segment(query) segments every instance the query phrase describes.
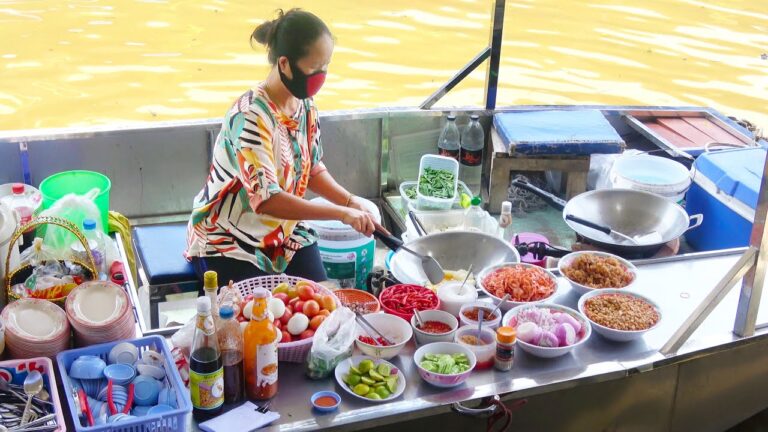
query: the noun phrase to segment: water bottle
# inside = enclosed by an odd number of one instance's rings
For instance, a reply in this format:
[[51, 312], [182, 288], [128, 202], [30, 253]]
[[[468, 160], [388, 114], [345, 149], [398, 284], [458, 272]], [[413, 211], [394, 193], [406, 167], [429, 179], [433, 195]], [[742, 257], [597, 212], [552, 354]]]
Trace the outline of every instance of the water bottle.
[[482, 200], [478, 195], [471, 199], [471, 206], [467, 211], [464, 218], [464, 230], [469, 231], [483, 231], [485, 216], [485, 211], [481, 208]]
[[[25, 186], [21, 183], [14, 183], [12, 186], [12, 195], [6, 197], [2, 200], [17, 214], [19, 221], [19, 227], [31, 221], [34, 216], [34, 204], [29, 200], [25, 194]], [[34, 229], [30, 229], [23, 234], [23, 245], [27, 247], [31, 245], [34, 237]]]
[[105, 279], [107, 273], [105, 243], [101, 233], [96, 230], [96, 221], [92, 219], [85, 219], [83, 223], [84, 233], [83, 233], [87, 241], [96, 265], [96, 269], [98, 273], [98, 279]]
[[472, 115], [469, 124], [464, 130], [461, 137], [461, 151], [460, 160], [461, 164], [460, 171], [460, 179], [468, 186], [472, 193], [477, 195], [480, 193], [483, 155], [484, 145], [484, 132], [479, 120], [479, 115]]
[[440, 135], [438, 142], [439, 155], [453, 158], [459, 160], [461, 146], [460, 145], [460, 136], [458, 128], [455, 122], [456, 116], [448, 114], [446, 123]]

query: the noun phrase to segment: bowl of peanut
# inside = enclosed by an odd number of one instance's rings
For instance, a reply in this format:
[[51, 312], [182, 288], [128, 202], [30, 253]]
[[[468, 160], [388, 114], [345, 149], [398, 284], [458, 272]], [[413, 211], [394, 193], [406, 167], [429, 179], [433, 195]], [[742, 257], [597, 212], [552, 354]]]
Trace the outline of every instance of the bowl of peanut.
[[579, 299], [578, 310], [589, 320], [592, 327], [595, 332], [610, 340], [623, 342], [633, 340], [641, 337], [646, 333], [659, 325], [662, 317], [659, 306], [648, 298], [639, 294], [622, 289], [603, 289], [591, 291], [585, 294]]

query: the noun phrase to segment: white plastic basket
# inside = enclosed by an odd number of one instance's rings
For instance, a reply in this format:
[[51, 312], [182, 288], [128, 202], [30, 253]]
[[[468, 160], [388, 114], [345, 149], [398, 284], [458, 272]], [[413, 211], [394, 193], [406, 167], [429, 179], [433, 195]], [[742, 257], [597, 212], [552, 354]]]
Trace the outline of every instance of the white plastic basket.
[[[457, 196], [457, 189], [459, 173], [459, 164], [457, 160], [448, 157], [433, 155], [423, 155], [420, 161], [419, 176], [418, 178], [416, 207], [422, 210], [441, 210], [450, 209], [453, 205], [453, 203]], [[426, 196], [421, 194], [420, 190], [422, 175], [426, 168], [448, 171], [454, 174], [453, 197], [444, 199]]]
[[[237, 289], [243, 298], [248, 295], [253, 293], [255, 288], [262, 288], [271, 291], [282, 283], [293, 285], [301, 281], [311, 283], [316, 292], [326, 295], [333, 295], [333, 292], [321, 285], [310, 280], [292, 276], [281, 274], [253, 278], [244, 280], [233, 284], [233, 287]], [[308, 339], [278, 344], [278, 360], [281, 361], [295, 363], [304, 363], [312, 345], [313, 337]], [[337, 308], [341, 306], [339, 299], [334, 295]]]

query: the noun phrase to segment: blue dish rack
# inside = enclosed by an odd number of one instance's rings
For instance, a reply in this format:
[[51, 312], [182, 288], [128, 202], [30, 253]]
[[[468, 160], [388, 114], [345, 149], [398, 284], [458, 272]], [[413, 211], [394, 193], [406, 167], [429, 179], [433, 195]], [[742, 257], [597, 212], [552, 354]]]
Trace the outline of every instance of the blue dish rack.
[[165, 413], [140, 417], [125, 422], [111, 423], [89, 427], [82, 426], [77, 414], [72, 396], [72, 385], [68, 376], [68, 371], [74, 360], [83, 355], [95, 355], [106, 361], [110, 350], [121, 341], [96, 345], [88, 347], [63, 351], [57, 355], [57, 365], [62, 379], [68, 405], [76, 431], [81, 432], [174, 432], [187, 430], [188, 422], [188, 416], [192, 410], [191, 401], [168, 348], [163, 338], [156, 336], [150, 336], [126, 341], [135, 345], [141, 353], [152, 350], [162, 353], [165, 362], [166, 380], [175, 393], [179, 408]]

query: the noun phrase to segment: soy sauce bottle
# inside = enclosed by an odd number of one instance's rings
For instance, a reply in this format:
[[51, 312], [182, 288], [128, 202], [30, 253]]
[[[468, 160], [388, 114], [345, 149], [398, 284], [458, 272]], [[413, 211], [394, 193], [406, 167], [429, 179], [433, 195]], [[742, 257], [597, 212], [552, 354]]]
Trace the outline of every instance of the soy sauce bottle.
[[218, 343], [214, 321], [211, 315], [211, 302], [209, 297], [198, 297], [197, 302], [197, 315], [195, 332], [190, 359], [190, 392], [194, 419], [199, 422], [217, 416], [222, 412], [224, 400], [224, 382], [223, 365]]

